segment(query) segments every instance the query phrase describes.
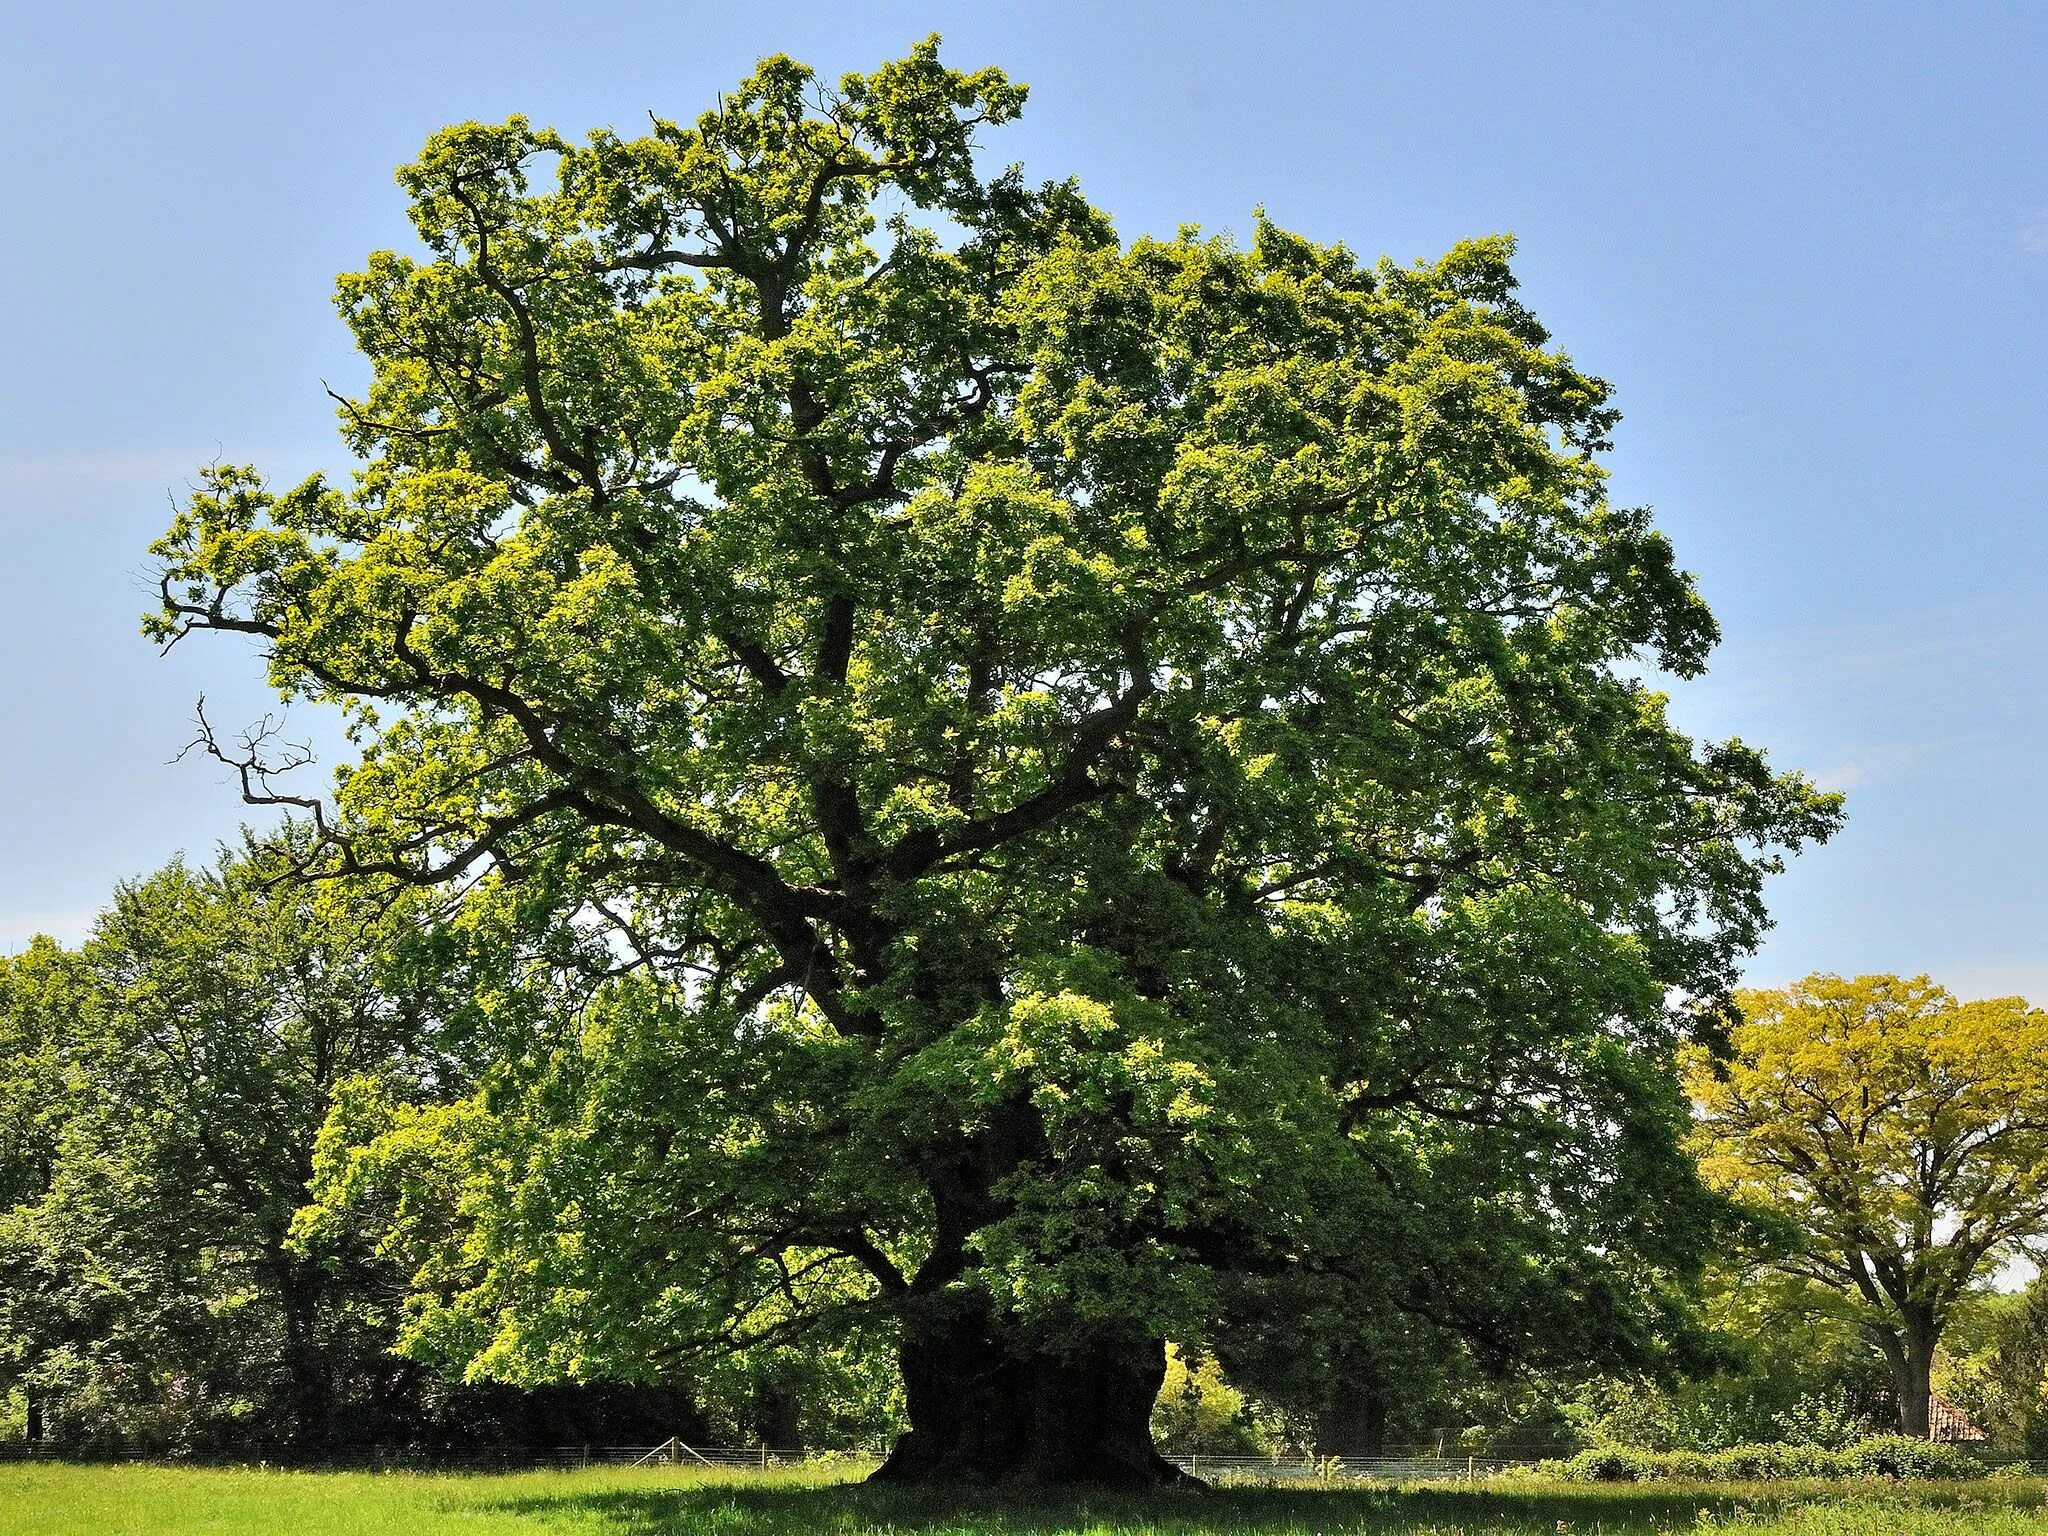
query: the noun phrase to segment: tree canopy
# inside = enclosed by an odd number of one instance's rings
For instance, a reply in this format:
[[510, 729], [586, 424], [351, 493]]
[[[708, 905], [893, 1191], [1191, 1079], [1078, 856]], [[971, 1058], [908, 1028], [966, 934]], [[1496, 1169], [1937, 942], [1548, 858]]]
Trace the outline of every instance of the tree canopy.
[[1830, 1292], [1883, 1354], [1891, 1370], [1903, 1430], [1925, 1434], [1933, 1356], [1947, 1321], [1974, 1281], [2048, 1231], [2048, 1015], [2015, 997], [1963, 1004], [1927, 979], [1874, 975], [1849, 979], [1817, 975], [1785, 990], [1742, 992], [1725, 1062], [1696, 1047], [1685, 1065], [1700, 1119], [1695, 1140], [1709, 1181], [1784, 1218], [1799, 1240], [1784, 1267]]
[[46, 1422], [60, 1434], [191, 1444], [226, 1435], [313, 1443], [383, 1407], [396, 1277], [368, 1282], [369, 1246], [359, 1241], [306, 1250], [290, 1240], [336, 1083], [369, 1076], [406, 1100], [454, 1088], [428, 1005], [435, 989], [395, 985], [395, 947], [413, 923], [385, 902], [272, 881], [271, 855], [243, 851], [206, 870], [179, 863], [119, 889], [88, 943], [73, 953], [42, 940], [0, 973], [0, 1118], [40, 1125], [39, 1175], [0, 1191], [0, 1376], [53, 1408]]
[[1124, 242], [1074, 185], [981, 170], [974, 135], [1017, 114], [1025, 91], [996, 70], [954, 71], [932, 43], [835, 87], [776, 57], [698, 119], [573, 141], [520, 119], [446, 129], [401, 173], [421, 249], [378, 252], [338, 292], [372, 382], [339, 408], [357, 476], [273, 489], [253, 468], [215, 467], [161, 542], [160, 641], [209, 630], [257, 636], [280, 692], [344, 709], [358, 750], [327, 797], [293, 787], [268, 742], [209, 740], [255, 802], [299, 807], [318, 828], [301, 873], [463, 890], [462, 935], [504, 978], [487, 1003], [496, 1064], [473, 1099], [419, 1113], [356, 1101], [367, 1151], [336, 1135], [324, 1167], [332, 1202], [396, 1188], [391, 1241], [417, 1268], [411, 1344], [514, 1379], [550, 1379], [872, 1328], [898, 1340], [910, 1424], [888, 1476], [1143, 1479], [1165, 1475], [1145, 1428], [1169, 1336], [1196, 1344], [1259, 1287], [1350, 1286], [1518, 1354], [1558, 1315], [1625, 1342], [1696, 1259], [1707, 1209], [1684, 1157], [1670, 1057], [1696, 1003], [1721, 997], [1765, 923], [1760, 884], [1782, 851], [1828, 835], [1839, 806], [1737, 741], [1700, 746], [1672, 728], [1645, 671], [1699, 672], [1716, 627], [1648, 513], [1611, 504], [1597, 459], [1616, 420], [1604, 383], [1576, 367], [1517, 298], [1503, 237], [1407, 267], [1255, 223], [1248, 245], [1194, 231]]

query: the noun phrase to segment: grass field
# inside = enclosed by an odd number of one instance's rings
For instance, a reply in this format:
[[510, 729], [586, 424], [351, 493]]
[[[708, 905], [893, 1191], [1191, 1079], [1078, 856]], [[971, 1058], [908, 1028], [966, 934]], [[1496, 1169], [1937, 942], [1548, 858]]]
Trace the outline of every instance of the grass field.
[[1652, 1532], [1701, 1531], [1747, 1536], [2048, 1536], [2041, 1482], [1884, 1486], [1757, 1485], [1588, 1487], [1546, 1483], [1323, 1490], [1240, 1488], [1188, 1494], [1036, 1500], [875, 1492], [802, 1471], [736, 1474], [620, 1469], [496, 1476], [319, 1473], [36, 1465], [0, 1467], [0, 1536], [450, 1536], [509, 1536], [561, 1532], [590, 1536], [961, 1536], [1014, 1532], [1042, 1536], [1304, 1536], [1367, 1531], [1381, 1536], [1649, 1536]]

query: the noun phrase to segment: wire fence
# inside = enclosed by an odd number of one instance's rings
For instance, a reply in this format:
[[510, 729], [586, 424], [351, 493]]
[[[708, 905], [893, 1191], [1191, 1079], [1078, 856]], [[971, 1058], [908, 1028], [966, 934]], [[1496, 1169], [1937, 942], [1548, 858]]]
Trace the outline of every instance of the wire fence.
[[210, 1467], [272, 1467], [304, 1470], [454, 1472], [565, 1471], [608, 1466], [700, 1466], [739, 1470], [794, 1466], [812, 1462], [860, 1460], [840, 1452], [833, 1456], [761, 1447], [693, 1447], [674, 1440], [659, 1445], [607, 1446], [330, 1447], [232, 1446], [169, 1451], [162, 1448], [113, 1444], [0, 1443], [0, 1462], [140, 1463]]
[[[879, 1453], [696, 1445], [674, 1438], [653, 1446], [511, 1446], [443, 1448], [374, 1447], [309, 1450], [267, 1447], [223, 1447], [170, 1454], [159, 1447], [0, 1442], [0, 1462], [142, 1463], [212, 1467], [265, 1467], [313, 1470], [432, 1473], [499, 1473], [635, 1466], [734, 1471], [810, 1468], [857, 1475], [880, 1463]], [[1182, 1470], [1205, 1481], [1294, 1485], [1405, 1482], [1481, 1482], [1510, 1472], [1535, 1468], [1551, 1457], [1453, 1454], [1431, 1448], [1410, 1452], [1354, 1456], [1177, 1454], [1166, 1458]], [[1976, 1449], [1987, 1470], [2048, 1472], [2048, 1464]]]

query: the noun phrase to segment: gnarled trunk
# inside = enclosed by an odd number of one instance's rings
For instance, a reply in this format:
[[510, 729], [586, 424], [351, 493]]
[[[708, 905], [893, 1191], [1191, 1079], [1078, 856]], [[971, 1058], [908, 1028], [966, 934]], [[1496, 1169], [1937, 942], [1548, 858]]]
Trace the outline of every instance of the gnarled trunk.
[[1165, 1341], [1138, 1330], [1089, 1329], [1077, 1320], [1073, 1333], [1027, 1336], [975, 1286], [971, 1236], [1006, 1214], [1004, 1181], [1045, 1151], [1042, 1123], [1028, 1096], [1020, 1094], [992, 1107], [983, 1131], [929, 1154], [925, 1167], [933, 1199], [935, 1242], [906, 1297], [899, 1360], [910, 1427], [873, 1478], [879, 1482], [1148, 1487], [1195, 1481], [1160, 1456], [1152, 1440], [1149, 1418], [1165, 1375]]
[[332, 1370], [319, 1330], [324, 1281], [313, 1265], [297, 1261], [278, 1251], [272, 1259], [279, 1289], [283, 1329], [283, 1360], [286, 1398], [283, 1431], [293, 1445], [304, 1448], [327, 1443], [335, 1427]]
[[877, 1482], [1150, 1487], [1193, 1481], [1158, 1453], [1151, 1438], [1150, 1414], [1165, 1372], [1164, 1341], [1146, 1337], [1096, 1338], [1057, 1352], [1029, 1347], [997, 1325], [978, 1307], [963, 1303], [940, 1315], [927, 1314], [909, 1321], [900, 1357], [910, 1425], [874, 1478]]

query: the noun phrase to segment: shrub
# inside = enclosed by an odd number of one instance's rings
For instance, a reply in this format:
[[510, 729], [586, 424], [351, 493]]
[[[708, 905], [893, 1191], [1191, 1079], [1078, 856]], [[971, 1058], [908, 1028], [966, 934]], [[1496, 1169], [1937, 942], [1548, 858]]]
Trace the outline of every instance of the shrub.
[[1850, 1464], [1850, 1476], [1925, 1479], [1965, 1478], [1981, 1473], [1982, 1467], [1975, 1457], [1957, 1446], [1925, 1441], [1902, 1435], [1871, 1436], [1854, 1444], [1843, 1453]]
[[1590, 1448], [1554, 1465], [1557, 1474], [1568, 1480], [1578, 1482], [1613, 1482], [1636, 1481], [1659, 1475], [1656, 1469], [1667, 1454], [1616, 1446]]
[[1868, 1420], [1851, 1406], [1846, 1392], [1839, 1386], [1825, 1392], [1803, 1395], [1783, 1412], [1775, 1416], [1776, 1439], [1789, 1444], [1814, 1445], [1833, 1450], [1843, 1449], [1872, 1434], [1872, 1428]]
[[1711, 1457], [1709, 1476], [1718, 1479], [1751, 1481], [1848, 1476], [1849, 1470], [1841, 1453], [1810, 1443], [1749, 1444], [1732, 1447]]
[[1794, 1478], [1883, 1477], [1906, 1479], [1955, 1479], [1980, 1475], [1983, 1469], [1975, 1457], [1959, 1447], [1923, 1441], [1900, 1435], [1869, 1436], [1839, 1451], [1813, 1444], [1747, 1444], [1712, 1453], [1646, 1451], [1622, 1447], [1598, 1447], [1549, 1465], [1551, 1473], [1573, 1482], [1633, 1482], [1658, 1479], [1760, 1481]]
[[1783, 1447], [1764, 1444], [1746, 1444], [1731, 1447], [1712, 1454], [1708, 1459], [1708, 1477], [1718, 1480], [1770, 1480], [1785, 1476]]
[[1782, 1471], [1775, 1475], [1794, 1478], [1829, 1478], [1847, 1475], [1846, 1454], [1843, 1450], [1819, 1443], [1803, 1442], [1780, 1446]]

